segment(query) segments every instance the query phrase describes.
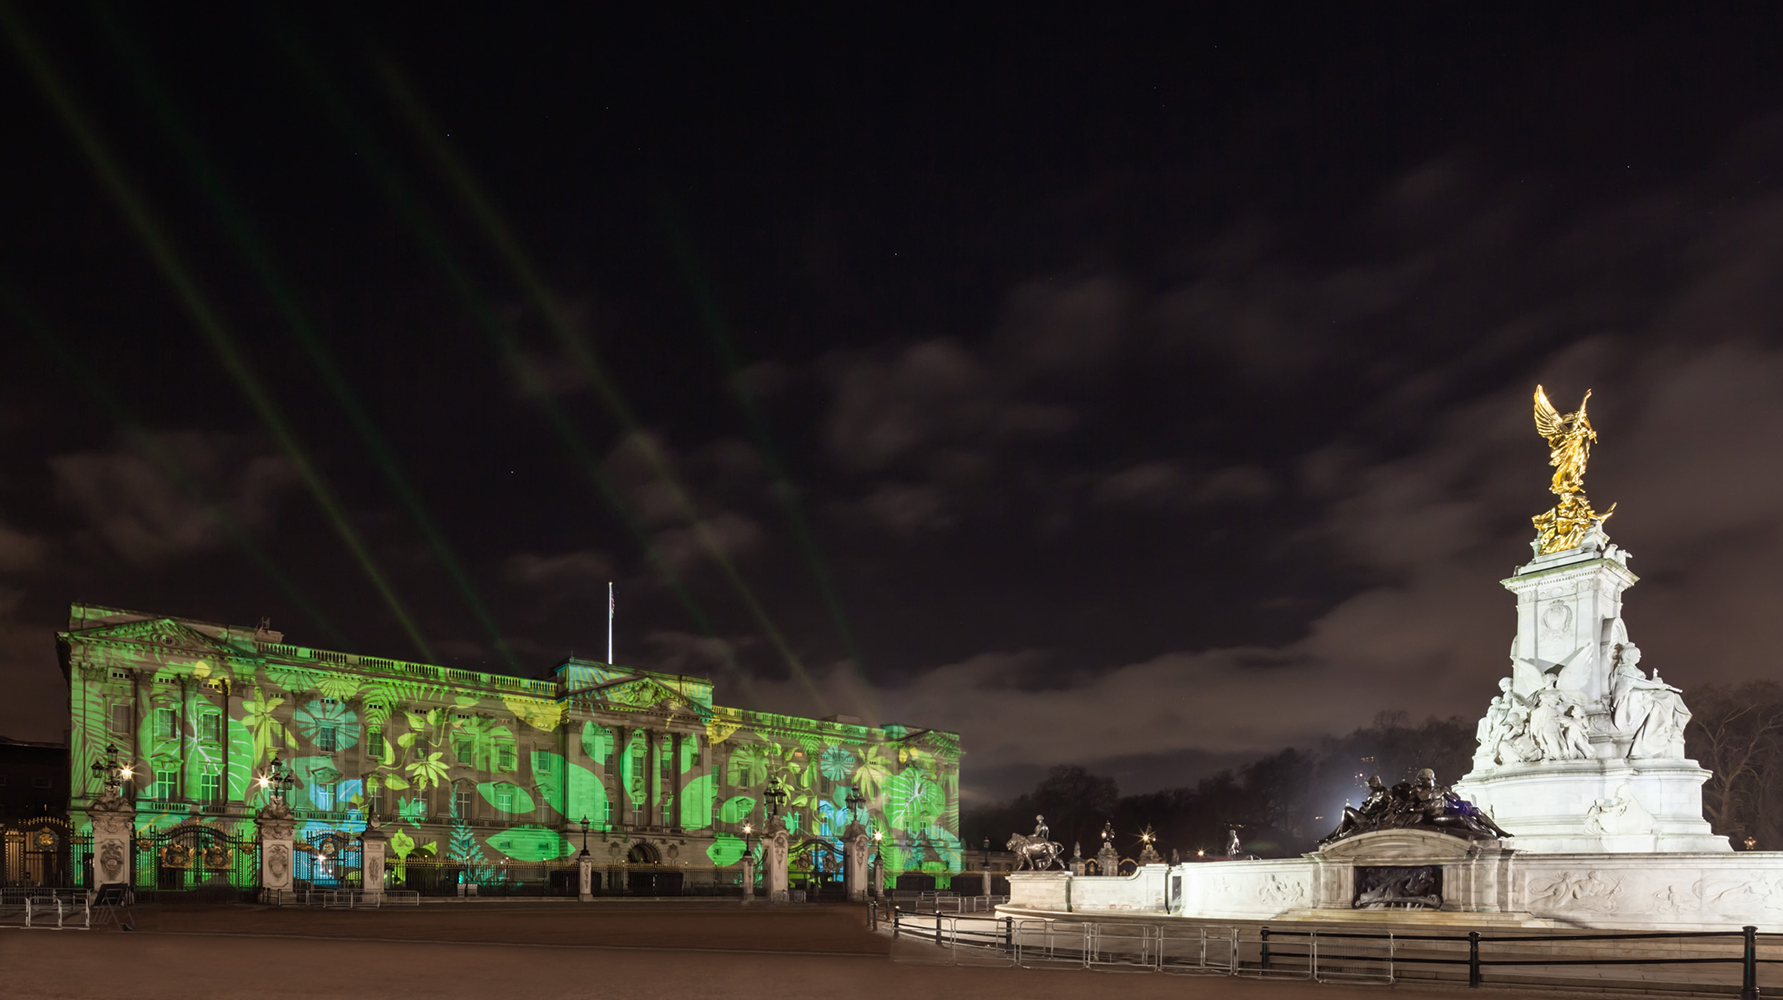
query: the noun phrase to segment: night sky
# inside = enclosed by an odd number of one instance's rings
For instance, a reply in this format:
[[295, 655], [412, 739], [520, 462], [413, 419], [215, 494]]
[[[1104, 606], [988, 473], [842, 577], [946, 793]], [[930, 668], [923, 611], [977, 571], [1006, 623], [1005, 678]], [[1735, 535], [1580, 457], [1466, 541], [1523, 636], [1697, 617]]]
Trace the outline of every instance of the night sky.
[[569, 654], [604, 659], [606, 582], [616, 582], [620, 663], [711, 676], [728, 705], [961, 731], [967, 796], [1007, 796], [1057, 762], [1115, 775], [1127, 792], [1184, 784], [1215, 767], [1367, 723], [1382, 708], [1477, 718], [1506, 670], [1515, 601], [1496, 582], [1529, 557], [1530, 518], [1554, 503], [1529, 398], [1538, 381], [1569, 411], [1588, 387], [1599, 442], [1585, 482], [1643, 581], [1627, 595], [1629, 630], [1667, 681], [1687, 686], [1777, 675], [1783, 557], [1783, 7], [1478, 5], [1228, 5], [1155, 22], [1102, 9], [878, 8], [813, 15], [495, 6], [105, 8], [4, 1], [0, 13], [0, 734], [59, 739], [67, 718], [53, 640], [72, 600], [279, 629], [297, 644], [537, 676]]

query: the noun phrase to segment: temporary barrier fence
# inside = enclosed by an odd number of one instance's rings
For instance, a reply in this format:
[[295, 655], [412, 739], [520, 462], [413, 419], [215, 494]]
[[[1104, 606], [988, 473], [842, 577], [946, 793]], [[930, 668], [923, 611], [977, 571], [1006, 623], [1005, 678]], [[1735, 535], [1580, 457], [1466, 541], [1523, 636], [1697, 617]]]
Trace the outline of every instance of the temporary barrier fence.
[[28, 929], [90, 929], [92, 925], [91, 906], [83, 899], [78, 902], [72, 902], [59, 898], [42, 899], [27, 897], [18, 903], [0, 903], [0, 927], [12, 927]]
[[[953, 964], [1004, 964], [1027, 968], [1067, 968], [1308, 979], [1321, 982], [1393, 983], [1422, 968], [1429, 974], [1415, 978], [1463, 978], [1469, 986], [1578, 986], [1582, 979], [1566, 971], [1591, 967], [1717, 967], [1730, 973], [1725, 984], [1703, 978], [1638, 976], [1638, 985], [1648, 989], [1672, 987], [1711, 992], [1718, 988], [1748, 1000], [1758, 1000], [1760, 966], [1783, 964], [1783, 958], [1760, 958], [1760, 945], [1783, 950], [1783, 934], [1759, 934], [1755, 925], [1728, 931], [1581, 934], [1415, 934], [1336, 930], [1280, 930], [1266, 926], [1191, 924], [1181, 926], [1133, 921], [1064, 920], [1038, 917], [983, 917], [916, 912], [894, 905], [888, 917], [894, 939], [938, 947], [948, 953]], [[1583, 943], [1604, 944], [1607, 956], [1567, 957], [1580, 953], [1560, 949]], [[895, 961], [930, 961], [929, 953], [894, 947]], [[1703, 954], [1705, 944], [1733, 939], [1738, 945], [1724, 954]], [[869, 917], [876, 924], [886, 920], [875, 905]], [[1601, 975], [1591, 981], [1599, 987], [1612, 984]], [[1442, 976], [1444, 966], [1457, 974]]]

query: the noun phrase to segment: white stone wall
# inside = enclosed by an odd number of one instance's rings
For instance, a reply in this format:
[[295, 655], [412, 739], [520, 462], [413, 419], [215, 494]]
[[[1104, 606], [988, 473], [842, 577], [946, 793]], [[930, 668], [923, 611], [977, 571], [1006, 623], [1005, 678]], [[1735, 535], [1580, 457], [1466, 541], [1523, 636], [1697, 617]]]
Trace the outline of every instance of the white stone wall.
[[[1766, 932], [1783, 932], [1783, 852], [1672, 854], [1529, 854], [1486, 852], [1466, 857], [1422, 861], [1443, 866], [1444, 915], [1472, 912], [1514, 914], [1585, 928], [1640, 930], [1736, 929], [1751, 923]], [[1129, 877], [1070, 876], [1064, 873], [1012, 874], [1010, 907], [1075, 914], [1164, 912], [1171, 878], [1183, 879], [1182, 903], [1173, 915], [1194, 918], [1248, 920], [1319, 919], [1319, 910], [1350, 910], [1352, 871], [1358, 860], [1308, 858], [1150, 866]], [[1419, 858], [1360, 859], [1361, 863], [1419, 864]], [[1414, 918], [1415, 911], [1395, 911], [1396, 923]]]

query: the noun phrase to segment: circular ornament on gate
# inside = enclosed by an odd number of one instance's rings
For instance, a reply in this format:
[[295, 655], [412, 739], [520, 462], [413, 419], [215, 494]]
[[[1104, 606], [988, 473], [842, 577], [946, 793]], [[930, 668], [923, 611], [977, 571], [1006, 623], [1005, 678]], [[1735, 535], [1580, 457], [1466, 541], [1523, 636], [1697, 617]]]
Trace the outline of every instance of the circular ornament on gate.
[[163, 863], [169, 867], [186, 867], [190, 864], [192, 857], [192, 849], [180, 844], [174, 844], [167, 847], [162, 854]]
[[40, 850], [53, 850], [57, 845], [57, 838], [53, 831], [45, 829], [37, 832], [33, 839], [34, 846]]
[[213, 844], [206, 847], [203, 854], [204, 866], [209, 869], [225, 869], [230, 867], [229, 850], [222, 844]]

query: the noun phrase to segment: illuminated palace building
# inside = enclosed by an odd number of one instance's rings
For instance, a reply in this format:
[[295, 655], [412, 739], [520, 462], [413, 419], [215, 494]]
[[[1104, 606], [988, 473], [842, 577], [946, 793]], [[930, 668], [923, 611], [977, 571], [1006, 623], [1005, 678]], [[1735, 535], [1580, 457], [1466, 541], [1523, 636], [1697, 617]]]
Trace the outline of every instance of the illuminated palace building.
[[607, 890], [693, 891], [740, 884], [744, 852], [759, 854], [762, 827], [776, 811], [793, 834], [793, 876], [824, 885], [841, 874], [840, 836], [852, 820], [879, 836], [882, 877], [943, 881], [960, 867], [957, 735], [933, 730], [864, 726], [846, 717], [809, 719], [715, 706], [712, 681], [570, 658], [539, 680], [288, 645], [282, 633], [75, 604], [58, 646], [70, 688], [70, 829], [76, 840], [91, 829], [90, 807], [103, 790], [107, 746], [130, 774], [121, 791], [135, 806], [136, 846], [132, 879], [139, 888], [179, 888], [207, 884], [251, 888], [257, 877], [255, 813], [281, 785], [260, 779], [286, 773], [298, 840], [297, 877], [319, 884], [357, 879], [350, 858], [370, 816], [389, 839], [389, 885], [431, 891], [573, 890], [576, 858], [586, 843]]

